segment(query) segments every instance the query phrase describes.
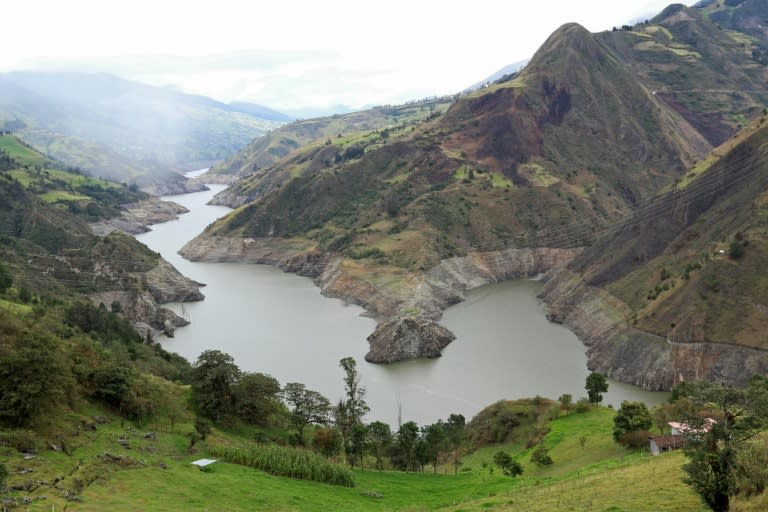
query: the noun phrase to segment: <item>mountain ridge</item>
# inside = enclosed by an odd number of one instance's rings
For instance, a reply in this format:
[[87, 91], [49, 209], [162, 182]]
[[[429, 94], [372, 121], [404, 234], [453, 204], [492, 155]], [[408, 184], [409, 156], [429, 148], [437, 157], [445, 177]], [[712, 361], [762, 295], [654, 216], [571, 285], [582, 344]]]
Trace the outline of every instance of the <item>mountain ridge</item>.
[[[4, 124], [35, 147], [72, 166], [78, 166], [91, 173], [124, 181], [160, 181], [150, 175], [162, 175], [167, 180], [170, 171], [203, 167], [239, 149], [255, 136], [281, 124], [287, 117], [258, 105], [244, 104], [228, 105], [208, 98], [130, 81], [103, 73], [55, 72], [11, 72], [0, 75], [0, 127]], [[268, 115], [265, 120], [253, 115]]]

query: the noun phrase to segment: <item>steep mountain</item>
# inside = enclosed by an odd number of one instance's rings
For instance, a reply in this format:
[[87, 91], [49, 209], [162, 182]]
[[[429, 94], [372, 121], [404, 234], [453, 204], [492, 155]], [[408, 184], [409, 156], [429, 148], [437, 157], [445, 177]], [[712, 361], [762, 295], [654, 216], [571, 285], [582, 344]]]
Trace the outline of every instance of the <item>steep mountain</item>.
[[752, 374], [768, 372], [768, 340], [764, 334], [768, 315], [768, 284], [765, 270], [768, 259], [768, 112], [758, 121], [727, 142], [667, 191], [640, 206], [635, 213], [594, 243], [551, 279], [543, 295], [551, 310], [553, 319], [568, 324], [589, 346], [590, 366], [624, 381], [666, 390], [681, 379], [717, 378], [744, 383]]
[[138, 200], [147, 200], [146, 195], [135, 188], [89, 177], [68, 170], [60, 164], [33, 150], [11, 135], [2, 135], [0, 141], [0, 260], [13, 277], [15, 292], [21, 296], [37, 297], [41, 300], [72, 300], [87, 296], [96, 303], [119, 304], [123, 314], [144, 332], [172, 334], [174, 327], [187, 323], [158, 304], [179, 300], [200, 300], [199, 284], [185, 278], [159, 256], [129, 236], [116, 232], [103, 236], [94, 235], [89, 223], [115, 217], [129, 204]]
[[[497, 280], [548, 271], [564, 263], [595, 241], [596, 236], [676, 182], [695, 164], [768, 103], [767, 71], [729, 31], [722, 31], [698, 10], [674, 5], [646, 24], [594, 35], [574, 23], [558, 29], [535, 54], [528, 66], [513, 78], [458, 98], [445, 113], [419, 124], [325, 139], [297, 148], [277, 162], [234, 184], [225, 200], [239, 209], [209, 228], [181, 251], [191, 259], [263, 261], [315, 277], [323, 292], [362, 304], [380, 323], [370, 342], [369, 360], [390, 361], [417, 356], [436, 356], [452, 335], [436, 324], [446, 306], [462, 299], [464, 290]], [[697, 92], [683, 99], [682, 92]]]
[[170, 89], [149, 86], [105, 74], [37, 72], [14, 72], [0, 75], [0, 128], [4, 125], [39, 150], [72, 166], [77, 166], [90, 173], [125, 181], [135, 181], [139, 176], [153, 175], [151, 179], [143, 178], [143, 184], [158, 181], [154, 175], [174, 170], [201, 167], [222, 159], [245, 146], [251, 139], [287, 121], [286, 116], [260, 106], [244, 103], [228, 105], [200, 96], [185, 94]]
[[726, 29], [733, 30], [747, 34], [755, 38], [762, 48], [768, 46], [768, 10], [768, 2], [764, 0], [727, 0], [723, 2], [713, 0], [701, 1], [697, 5], [702, 11], [707, 13], [713, 22]]
[[[641, 24], [629, 30], [609, 32], [598, 35], [605, 45], [610, 47], [635, 74], [637, 78], [669, 107], [681, 115], [714, 146], [718, 146], [738, 129], [746, 125], [748, 119], [754, 118], [768, 101], [765, 85], [768, 80], [767, 62], [756, 61], [754, 52], [757, 42], [749, 34], [724, 29], [707, 17], [706, 12], [677, 4], [670, 6], [647, 24]], [[751, 4], [744, 3], [737, 9], [730, 8], [733, 13], [740, 12]], [[768, 14], [768, 7], [762, 10]]]

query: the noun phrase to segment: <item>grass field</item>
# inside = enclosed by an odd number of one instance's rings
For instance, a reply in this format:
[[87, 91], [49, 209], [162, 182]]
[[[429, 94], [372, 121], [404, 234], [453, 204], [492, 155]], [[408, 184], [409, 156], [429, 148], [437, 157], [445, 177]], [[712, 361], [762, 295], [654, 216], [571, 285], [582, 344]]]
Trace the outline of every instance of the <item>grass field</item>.
[[0, 138], [0, 150], [2, 150], [9, 154], [9, 156], [18, 162], [23, 165], [41, 166], [45, 165], [47, 159], [40, 153], [20, 143], [16, 137], [11, 135], [2, 135]]
[[[678, 452], [656, 457], [629, 451], [613, 443], [610, 434], [614, 411], [599, 407], [587, 413], [571, 414], [553, 420], [544, 442], [555, 463], [542, 468], [530, 462], [530, 450], [518, 445], [486, 447], [466, 456], [457, 475], [451, 463], [439, 467], [436, 476], [428, 466], [423, 473], [363, 470], [354, 470], [355, 488], [350, 488], [273, 476], [242, 466], [218, 462], [204, 472], [189, 463], [210, 456], [207, 446], [248, 441], [243, 432], [229, 433], [215, 430], [208, 439], [190, 451], [185, 433], [193, 430], [190, 423], [177, 424], [173, 434], [165, 423], [135, 427], [116, 419], [91, 431], [75, 427], [84, 419], [104, 415], [104, 411], [90, 411], [88, 416], [70, 415], [62, 423], [47, 428], [52, 437], [57, 430], [65, 432], [70, 455], [50, 450], [40, 451], [38, 458], [27, 462], [9, 448], [0, 448], [0, 462], [14, 470], [8, 485], [30, 481], [57, 482], [56, 487], [42, 486], [33, 492], [12, 494], [18, 498], [29, 496], [33, 500], [25, 510], [35, 510], [113, 511], [238, 510], [289, 511], [428, 511], [530, 510], [541, 511], [578, 510], [640, 511], [645, 510], [704, 510], [697, 496], [682, 482], [683, 455]], [[503, 448], [524, 465], [524, 475], [515, 479], [503, 476], [490, 462], [497, 451]], [[78, 496], [74, 501], [66, 501], [63, 490]], [[19, 476], [18, 468], [31, 469], [35, 472]], [[157, 433], [154, 439], [144, 437], [149, 430]]]

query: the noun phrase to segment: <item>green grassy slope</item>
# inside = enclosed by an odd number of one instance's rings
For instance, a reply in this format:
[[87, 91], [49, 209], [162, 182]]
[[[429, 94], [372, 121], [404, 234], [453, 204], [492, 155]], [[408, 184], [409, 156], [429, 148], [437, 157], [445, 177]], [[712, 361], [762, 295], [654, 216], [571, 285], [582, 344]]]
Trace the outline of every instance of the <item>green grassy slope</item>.
[[[0, 448], [0, 459], [10, 466], [20, 465], [36, 472], [11, 476], [11, 486], [30, 479], [53, 481], [59, 476], [64, 478], [52, 488], [42, 485], [34, 491], [12, 495], [46, 496], [45, 500], [33, 501], [28, 510], [47, 510], [67, 504], [61, 491], [75, 488], [78, 501], [67, 503], [70, 510], [145, 510], [149, 511], [192, 510], [348, 511], [445, 510], [607, 510], [704, 510], [696, 496], [681, 481], [683, 458], [679, 452], [653, 458], [616, 446], [610, 435], [613, 411], [601, 408], [585, 413], [569, 415], [553, 420], [545, 440], [555, 464], [542, 469], [528, 461], [530, 451], [508, 446], [491, 447], [465, 458], [465, 464], [456, 476], [451, 469], [441, 467], [440, 474], [366, 471], [355, 470], [356, 487], [348, 488], [272, 476], [240, 466], [218, 462], [207, 472], [201, 472], [189, 462], [208, 455], [206, 446], [238, 440], [232, 433], [216, 431], [194, 450], [188, 452], [185, 434], [192, 425], [181, 420], [170, 433], [167, 422], [149, 423], [137, 429], [121, 422], [107, 412], [92, 408], [89, 414], [111, 418], [111, 422], [74, 435], [81, 420], [92, 423], [91, 416], [71, 414], [55, 428], [67, 432], [70, 454], [45, 450], [34, 460], [24, 462], [19, 454]], [[504, 476], [489, 463], [498, 448], [505, 448], [526, 465], [524, 475], [516, 480]], [[156, 439], [145, 439], [145, 432], [156, 431]], [[120, 437], [128, 441], [129, 449], [119, 442]]]
[[[768, 124], [760, 120], [716, 151], [716, 155], [691, 172], [691, 176], [646, 206], [620, 231], [601, 240], [573, 262], [572, 267], [583, 274], [589, 283], [605, 287], [635, 310], [634, 323], [638, 328], [678, 341], [704, 341], [739, 344], [763, 349], [768, 348], [763, 332], [764, 314], [760, 305], [768, 301], [764, 269], [768, 261], [766, 201], [768, 196]], [[731, 257], [732, 246], [743, 249], [743, 257]]]

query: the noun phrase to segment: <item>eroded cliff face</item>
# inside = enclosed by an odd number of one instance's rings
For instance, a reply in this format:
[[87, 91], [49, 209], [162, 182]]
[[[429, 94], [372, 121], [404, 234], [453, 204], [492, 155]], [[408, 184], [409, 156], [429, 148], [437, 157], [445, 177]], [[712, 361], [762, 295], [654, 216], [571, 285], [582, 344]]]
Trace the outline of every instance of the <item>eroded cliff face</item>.
[[540, 296], [549, 308], [549, 320], [567, 325], [588, 347], [588, 367], [620, 381], [652, 390], [670, 390], [678, 381], [699, 379], [720, 379], [744, 386], [752, 375], [768, 372], [768, 352], [741, 346], [711, 343], [704, 340], [689, 339], [684, 342], [674, 341], [633, 328], [631, 324], [632, 312], [628, 306], [604, 289], [588, 286], [575, 272], [562, 268], [551, 275]]
[[198, 289], [203, 285], [182, 275], [167, 261], [161, 259], [154, 268], [140, 276], [136, 286], [125, 291], [111, 291], [92, 294], [91, 299], [96, 304], [103, 303], [108, 309], [115, 303], [119, 304], [123, 314], [143, 336], [163, 334], [172, 338], [176, 328], [190, 323], [162, 305], [171, 302], [181, 302], [203, 300], [204, 296]]
[[368, 339], [371, 349], [365, 358], [371, 362], [388, 363], [419, 357], [437, 357], [443, 349], [455, 336], [437, 323], [446, 308], [463, 300], [468, 290], [487, 284], [515, 278], [536, 276], [565, 265], [579, 253], [580, 249], [506, 249], [502, 251], [476, 253], [444, 260], [427, 272], [410, 272], [398, 267], [373, 266], [348, 260], [337, 255], [320, 252], [310, 241], [280, 239], [217, 237], [204, 232], [179, 250], [182, 256], [193, 261], [261, 263], [275, 265], [287, 271], [313, 278], [325, 296], [338, 298], [363, 307], [366, 315], [378, 320], [378, 326]]

